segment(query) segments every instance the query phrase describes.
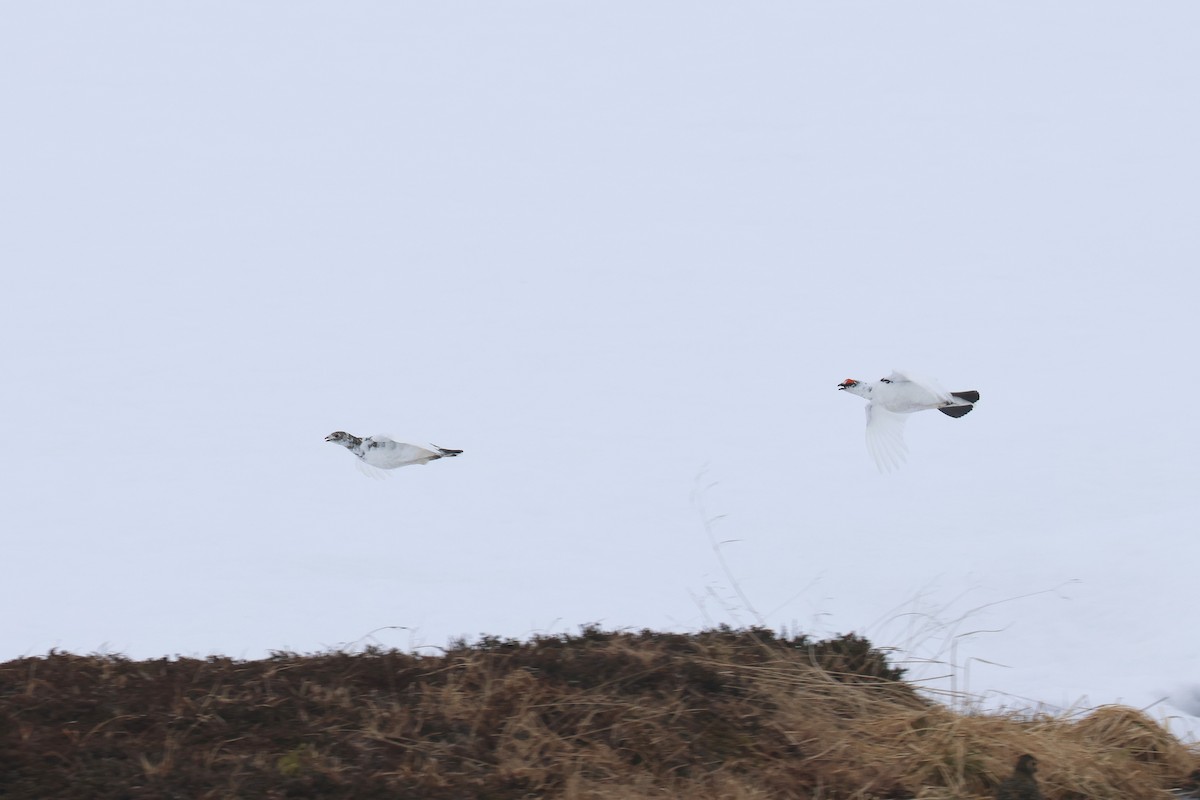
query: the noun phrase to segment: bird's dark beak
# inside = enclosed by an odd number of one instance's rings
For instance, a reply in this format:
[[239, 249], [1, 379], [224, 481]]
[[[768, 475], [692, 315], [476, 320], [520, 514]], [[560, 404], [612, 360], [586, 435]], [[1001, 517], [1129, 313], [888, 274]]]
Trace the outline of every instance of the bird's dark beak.
[[844, 384], [840, 384], [836, 387], [840, 390], [844, 390], [846, 388], [847, 384], [843, 383]]
[[329, 442], [333, 440], [333, 439], [332, 435], [327, 435], [324, 440], [327, 442]]

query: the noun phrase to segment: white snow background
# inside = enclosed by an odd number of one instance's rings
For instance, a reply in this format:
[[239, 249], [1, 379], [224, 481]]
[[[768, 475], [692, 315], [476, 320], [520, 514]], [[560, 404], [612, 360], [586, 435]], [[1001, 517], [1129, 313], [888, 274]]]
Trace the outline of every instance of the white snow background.
[[[1162, 3], [611, 2], [62, 2], [8, 4], [0, 17], [0, 284], [4, 419], [0, 657], [67, 651], [259, 657], [274, 649], [444, 645], [450, 637], [570, 632], [584, 624], [683, 631], [756, 623], [821, 636], [856, 630], [905, 659], [930, 686], [980, 694], [990, 706], [1084, 707], [1119, 701], [1174, 716], [1186, 734], [1200, 715], [1196, 605], [1198, 256], [1200, 4]], [[958, 421], [929, 411], [909, 420], [907, 467], [881, 476], [864, 450], [862, 400], [835, 390], [843, 378], [872, 379], [908, 367], [983, 396], [975, 412]], [[464, 456], [366, 481], [324, 436], [338, 429], [465, 449]]]

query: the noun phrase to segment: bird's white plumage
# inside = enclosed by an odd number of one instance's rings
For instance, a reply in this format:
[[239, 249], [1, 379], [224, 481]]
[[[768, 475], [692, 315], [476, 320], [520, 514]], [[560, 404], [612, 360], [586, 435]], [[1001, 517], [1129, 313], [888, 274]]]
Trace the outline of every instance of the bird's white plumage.
[[871, 403], [866, 406], [867, 425], [866, 430], [866, 442], [869, 453], [881, 470], [889, 470], [897, 468], [903, 463], [907, 455], [907, 448], [903, 438], [904, 426], [907, 418], [901, 413], [891, 412], [878, 403]]
[[[887, 377], [873, 382], [848, 379], [838, 387], [868, 400], [866, 434], [867, 449], [881, 471], [889, 471], [899, 467], [908, 454], [903, 434], [907, 414], [930, 409], [940, 409], [953, 416], [960, 416], [970, 410], [974, 401], [955, 396], [943, 389], [933, 380], [907, 371], [894, 371]], [[959, 393], [978, 400], [977, 393]]]
[[326, 437], [326, 441], [334, 443], [347, 449], [356, 457], [356, 465], [363, 474], [373, 478], [380, 479], [387, 476], [386, 470], [417, 464], [423, 465], [433, 460], [460, 455], [461, 451], [432, 446], [433, 449], [399, 441], [385, 435], [377, 435], [360, 438], [342, 431], [337, 431]]
[[366, 463], [360, 458], [355, 460], [356, 469], [365, 476], [377, 480], [384, 480], [388, 478], [388, 473], [377, 467], [372, 466]]
[[379, 434], [364, 439], [362, 460], [365, 464], [381, 469], [392, 469], [415, 464], [425, 464], [442, 456], [437, 451], [411, 444], [396, 441], [385, 435]]
[[909, 413], [922, 410], [926, 410], [960, 403], [933, 380], [909, 372], [893, 371], [889, 376], [876, 383], [872, 401], [881, 405], [888, 410], [897, 413]]

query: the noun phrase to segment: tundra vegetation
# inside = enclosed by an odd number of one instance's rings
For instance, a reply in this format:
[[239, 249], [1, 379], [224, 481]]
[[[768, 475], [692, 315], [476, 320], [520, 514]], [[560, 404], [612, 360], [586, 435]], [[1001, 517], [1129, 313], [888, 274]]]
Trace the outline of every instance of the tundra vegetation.
[[1073, 715], [966, 710], [924, 695], [869, 642], [852, 634], [818, 641], [757, 628], [720, 628], [688, 634], [585, 628], [578, 633], [514, 640], [485, 636], [421, 654], [376, 648], [306, 654], [280, 652], [261, 660], [180, 657], [138, 661], [115, 655], [79, 655], [57, 652], [0, 663], [0, 798], [87, 800], [159, 798], [322, 798], [454, 800], [516, 800], [525, 798], [745, 800], [775, 798], [990, 798], [1022, 752], [1037, 754], [1041, 789], [1049, 800], [1161, 800], [1200, 766], [1199, 755], [1138, 710], [1112, 705]]

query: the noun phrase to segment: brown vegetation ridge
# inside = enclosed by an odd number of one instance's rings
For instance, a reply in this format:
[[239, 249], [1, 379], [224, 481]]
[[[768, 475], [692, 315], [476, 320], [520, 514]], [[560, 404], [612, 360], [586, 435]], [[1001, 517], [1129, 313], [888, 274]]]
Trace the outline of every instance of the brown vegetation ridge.
[[578, 635], [543, 636], [524, 642], [486, 637], [475, 643], [457, 642], [436, 656], [379, 650], [300, 655], [283, 652], [259, 661], [181, 658], [138, 661], [107, 655], [51, 654], [0, 663], [0, 798], [104, 800], [154, 798], [323, 798], [453, 800], [514, 800], [518, 798], [746, 800], [764, 798], [988, 798], [1022, 752], [1038, 755], [1042, 790], [1049, 800], [1161, 800], [1197, 766], [1197, 756], [1145, 715], [1125, 707], [1103, 707], [1077, 720], [1043, 716], [962, 714], [918, 695], [866, 640], [850, 635], [824, 641], [724, 628], [693, 634], [610, 632], [588, 627]]

